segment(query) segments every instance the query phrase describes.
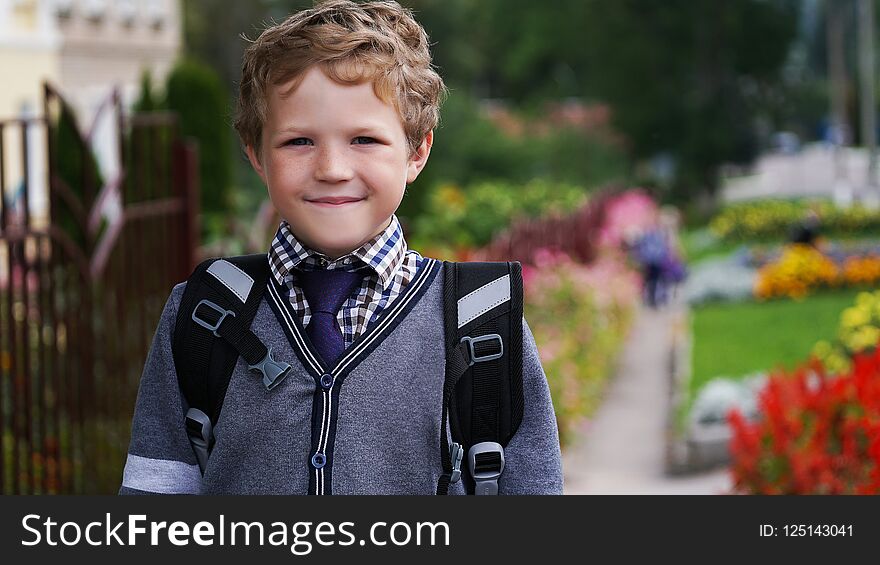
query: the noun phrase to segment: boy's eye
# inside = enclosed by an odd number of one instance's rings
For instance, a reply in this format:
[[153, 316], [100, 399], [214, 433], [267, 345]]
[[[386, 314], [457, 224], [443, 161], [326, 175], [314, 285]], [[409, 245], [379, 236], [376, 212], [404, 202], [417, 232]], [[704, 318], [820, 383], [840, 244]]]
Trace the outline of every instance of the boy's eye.
[[308, 145], [312, 145], [313, 143], [311, 139], [302, 137], [298, 137], [300, 138], [295, 138], [288, 141], [286, 145], [303, 146]]
[[371, 137], [365, 136], [358, 136], [353, 139], [353, 144], [371, 144], [376, 143], [376, 139]]

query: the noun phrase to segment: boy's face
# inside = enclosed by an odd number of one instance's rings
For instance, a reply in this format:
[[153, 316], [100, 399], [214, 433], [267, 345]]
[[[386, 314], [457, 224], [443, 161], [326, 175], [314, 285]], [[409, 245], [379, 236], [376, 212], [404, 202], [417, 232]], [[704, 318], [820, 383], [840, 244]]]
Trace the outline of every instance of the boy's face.
[[317, 67], [312, 67], [303, 75], [299, 86], [291, 92], [289, 83], [269, 88], [267, 118], [263, 128], [261, 153], [257, 155], [253, 147], [245, 148], [251, 163], [267, 186], [270, 198], [282, 217], [290, 223], [293, 232], [302, 243], [334, 259], [356, 249], [385, 229], [402, 198], [406, 184], [414, 181], [426, 163], [433, 138], [430, 132], [415, 152], [410, 156], [401, 118], [395, 108], [377, 97], [370, 82], [357, 85], [344, 85], [334, 82]]

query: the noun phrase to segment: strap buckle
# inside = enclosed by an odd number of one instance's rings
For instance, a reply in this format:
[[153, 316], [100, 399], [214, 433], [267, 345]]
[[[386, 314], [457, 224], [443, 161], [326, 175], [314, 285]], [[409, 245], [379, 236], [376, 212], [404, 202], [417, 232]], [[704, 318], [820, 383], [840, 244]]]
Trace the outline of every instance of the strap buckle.
[[[213, 332], [216, 337], [222, 337], [217, 332], [217, 331], [227, 316], [235, 317], [236, 315], [234, 311], [224, 309], [210, 300], [202, 299], [194, 309], [192, 315], [192, 320], [201, 326]], [[197, 316], [200, 307], [205, 306], [220, 315], [220, 318], [213, 324], [208, 320], [206, 320]]]
[[286, 362], [278, 362], [272, 358], [272, 348], [268, 347], [266, 355], [263, 360], [253, 365], [249, 365], [249, 369], [258, 371], [263, 374], [263, 383], [267, 390], [271, 391], [276, 386], [286, 377], [292, 367]]
[[461, 477], [461, 472], [460, 468], [464, 453], [464, 450], [462, 445], [458, 443], [452, 443], [450, 446], [450, 455], [452, 463], [452, 471], [450, 480], [450, 484], [453, 484], [459, 481]]
[[475, 482], [475, 495], [498, 495], [498, 480], [504, 469], [505, 464], [503, 447], [495, 442], [481, 442], [471, 447], [468, 453], [469, 470]]
[[[499, 334], [487, 334], [487, 335], [475, 337], [465, 336], [461, 339], [461, 343], [466, 343], [469, 355], [468, 362], [468, 368], [476, 363], [491, 361], [502, 357], [504, 353], [503, 340]], [[481, 355], [478, 355], [475, 349], [475, 344], [497, 340], [498, 348], [498, 352]]]
[[203, 475], [205, 470], [206, 465], [213, 442], [213, 432], [211, 420], [204, 412], [196, 408], [189, 408], [185, 418], [185, 425], [187, 434], [194, 452], [195, 452], [200, 469]]

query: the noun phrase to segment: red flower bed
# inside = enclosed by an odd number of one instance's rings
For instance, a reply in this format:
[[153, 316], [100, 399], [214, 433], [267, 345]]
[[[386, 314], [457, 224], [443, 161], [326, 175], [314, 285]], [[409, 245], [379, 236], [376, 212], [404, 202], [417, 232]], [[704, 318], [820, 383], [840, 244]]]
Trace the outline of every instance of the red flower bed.
[[730, 446], [735, 490], [743, 493], [768, 494], [880, 494], [880, 347], [873, 352], [854, 357], [852, 371], [839, 375], [826, 374], [820, 363], [814, 360], [789, 374], [781, 371], [772, 375], [759, 397], [759, 420], [754, 422], [747, 421], [739, 411], [732, 411], [729, 416], [733, 434]]

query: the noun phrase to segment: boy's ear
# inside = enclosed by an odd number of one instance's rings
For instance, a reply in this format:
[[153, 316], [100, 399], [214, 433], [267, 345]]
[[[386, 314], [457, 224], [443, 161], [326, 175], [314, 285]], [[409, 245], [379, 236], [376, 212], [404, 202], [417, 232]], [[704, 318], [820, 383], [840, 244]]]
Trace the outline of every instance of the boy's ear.
[[430, 130], [410, 158], [408, 162], [407, 180], [407, 184], [414, 182], [425, 165], [428, 159], [433, 142], [433, 130]]
[[266, 176], [263, 167], [259, 158], [252, 145], [246, 145], [245, 150], [248, 158], [253, 168], [257, 173], [265, 184], [267, 184], [266, 180]]

